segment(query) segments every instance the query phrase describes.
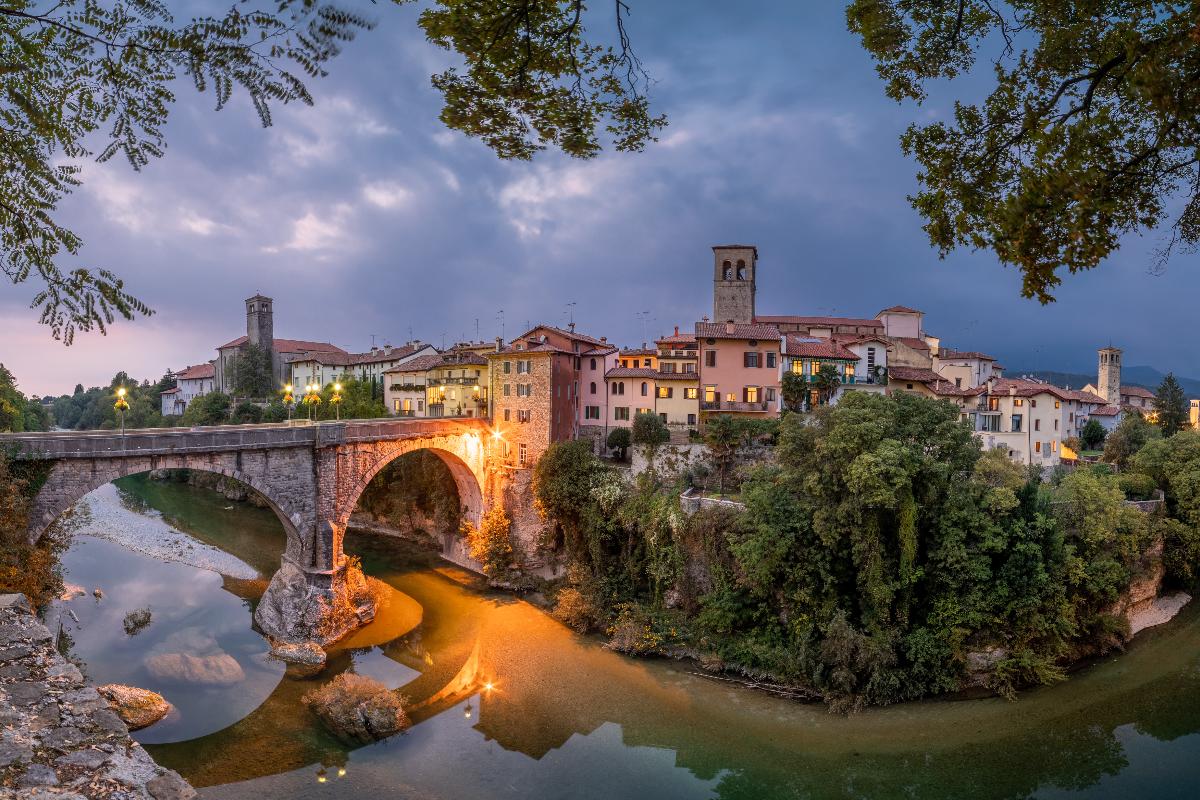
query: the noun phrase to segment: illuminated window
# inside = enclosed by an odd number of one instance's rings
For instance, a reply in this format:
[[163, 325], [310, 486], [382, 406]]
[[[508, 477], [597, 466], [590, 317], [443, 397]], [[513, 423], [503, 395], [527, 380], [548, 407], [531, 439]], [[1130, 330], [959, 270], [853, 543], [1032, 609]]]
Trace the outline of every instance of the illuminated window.
[[698, 389], [695, 387], [685, 387], [684, 392], [684, 399], [694, 400], [698, 398]]
[[1023, 406], [1023, 398], [1014, 398], [1014, 406], [1019, 407]]
[[718, 401], [717, 387], [713, 386], [705, 386], [704, 391], [704, 401], [710, 403]]
[[518, 465], [522, 467], [526, 466], [527, 456], [527, 447], [526, 443], [518, 443]]
[[759, 399], [759, 387], [752, 387], [744, 387], [744, 395], [745, 399], [744, 402], [751, 403], [756, 403]]
[[673, 387], [663, 386], [658, 386], [657, 389], [657, 396], [660, 398], [671, 398], [673, 395]]

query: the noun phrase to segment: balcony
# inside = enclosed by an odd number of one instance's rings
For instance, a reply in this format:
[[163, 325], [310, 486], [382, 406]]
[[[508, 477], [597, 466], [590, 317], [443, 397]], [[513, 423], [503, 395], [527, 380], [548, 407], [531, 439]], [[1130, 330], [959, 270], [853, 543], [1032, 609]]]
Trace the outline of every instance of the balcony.
[[979, 401], [974, 409], [976, 413], [993, 415], [997, 415], [1001, 413], [1000, 408], [991, 408], [987, 400], [984, 399]]
[[761, 413], [771, 411], [773, 404], [766, 401], [749, 402], [729, 401], [709, 401], [701, 400], [700, 405], [700, 411], [717, 412], [721, 411], [735, 413]]

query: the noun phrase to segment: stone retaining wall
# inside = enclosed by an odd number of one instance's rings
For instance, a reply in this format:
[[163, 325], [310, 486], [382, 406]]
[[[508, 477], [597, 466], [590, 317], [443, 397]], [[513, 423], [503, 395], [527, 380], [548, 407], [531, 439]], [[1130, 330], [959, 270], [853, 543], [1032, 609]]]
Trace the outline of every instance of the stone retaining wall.
[[129, 734], [128, 729], [93, 686], [87, 684], [78, 668], [61, 656], [55, 648], [52, 634], [30, 609], [24, 595], [0, 595], [0, 800], [28, 798], [139, 800], [185, 800], [196, 796], [196, 791], [175, 772], [161, 768]]

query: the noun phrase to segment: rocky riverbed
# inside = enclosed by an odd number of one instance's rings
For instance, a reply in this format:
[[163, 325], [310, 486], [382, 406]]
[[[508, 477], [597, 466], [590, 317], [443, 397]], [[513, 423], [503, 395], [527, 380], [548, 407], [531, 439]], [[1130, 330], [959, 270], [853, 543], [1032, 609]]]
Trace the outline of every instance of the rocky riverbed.
[[260, 577], [259, 572], [242, 560], [224, 551], [201, 542], [171, 526], [154, 509], [139, 509], [135, 515], [125, 508], [118, 486], [106, 484], [83, 498], [77, 505], [71, 532], [109, 540], [135, 551], [161, 560], [179, 563], [211, 571], [237, 579], [252, 579]]
[[31, 611], [23, 595], [0, 595], [0, 800], [27, 798], [142, 800], [185, 800], [196, 796], [195, 790], [174, 771], [161, 768], [130, 735], [126, 725], [95, 687], [87, 684], [78, 668], [56, 651], [51, 633]]

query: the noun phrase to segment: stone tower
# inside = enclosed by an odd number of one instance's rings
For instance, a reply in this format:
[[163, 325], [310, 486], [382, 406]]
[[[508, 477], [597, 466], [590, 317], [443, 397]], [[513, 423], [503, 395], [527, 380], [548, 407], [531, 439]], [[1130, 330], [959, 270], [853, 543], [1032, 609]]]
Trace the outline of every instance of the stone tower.
[[755, 303], [757, 250], [755, 245], [726, 245], [713, 247], [714, 259], [714, 322], [751, 323], [755, 316]]
[[258, 346], [268, 350], [273, 349], [273, 322], [272, 299], [259, 294], [245, 300], [247, 317], [246, 324], [246, 330], [249, 344]]
[[1120, 406], [1121, 370], [1121, 349], [1110, 346], [1098, 351], [1099, 358], [1097, 387], [1099, 395], [1105, 398], [1108, 405]]

